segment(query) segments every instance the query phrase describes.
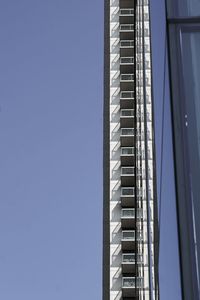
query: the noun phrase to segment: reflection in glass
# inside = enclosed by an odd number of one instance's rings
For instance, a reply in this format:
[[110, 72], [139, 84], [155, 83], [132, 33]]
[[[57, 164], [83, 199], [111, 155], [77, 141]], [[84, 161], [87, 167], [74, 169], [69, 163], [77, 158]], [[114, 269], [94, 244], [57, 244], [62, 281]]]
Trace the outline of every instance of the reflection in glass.
[[200, 28], [192, 26], [187, 28], [187, 30], [183, 31], [182, 40], [182, 62], [183, 66], [184, 86], [184, 92], [186, 104], [185, 119], [185, 135], [187, 144], [189, 169], [188, 171], [188, 184], [190, 192], [190, 196], [193, 213], [193, 221], [194, 235], [196, 259], [196, 265], [197, 269], [200, 269], [200, 262], [198, 262], [198, 258], [200, 258], [200, 220], [199, 216], [200, 208], [200, 203], [199, 199], [200, 191], [200, 186], [199, 182], [200, 176], [200, 61], [199, 57], [200, 49]]
[[199, 16], [200, 14], [200, 1], [198, 0], [177, 0], [179, 1], [172, 0], [168, 0], [167, 2], [168, 12], [168, 16], [171, 17], [186, 17]]

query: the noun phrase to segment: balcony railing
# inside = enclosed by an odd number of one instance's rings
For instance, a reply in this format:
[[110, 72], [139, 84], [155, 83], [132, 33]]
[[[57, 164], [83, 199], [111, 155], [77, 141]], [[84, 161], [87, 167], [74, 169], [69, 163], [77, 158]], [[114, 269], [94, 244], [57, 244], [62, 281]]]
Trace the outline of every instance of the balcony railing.
[[131, 240], [135, 241], [135, 231], [129, 231], [131, 230], [127, 231], [122, 231], [122, 240], [126, 241], [130, 241]]
[[[135, 210], [134, 208], [132, 209], [122, 209], [121, 214], [121, 218], [135, 218]], [[143, 212], [141, 208], [137, 208], [137, 218], [140, 219], [142, 218], [143, 214]]]
[[121, 170], [121, 175], [126, 176], [128, 176], [133, 175], [134, 177], [135, 173], [135, 168], [133, 167], [122, 167]]
[[[134, 253], [124, 253], [126, 254], [122, 254], [122, 263], [135, 263], [136, 261], [136, 254]], [[142, 255], [138, 254], [137, 255], [137, 262], [140, 262], [140, 264], [143, 260]]]
[[130, 220], [132, 224], [133, 225], [131, 229], [128, 230], [128, 228], [122, 230], [122, 236], [121, 240], [122, 252], [126, 251], [127, 252], [135, 252], [136, 246], [136, 241], [139, 242], [141, 242], [143, 239], [142, 233], [138, 231], [137, 232], [137, 238], [136, 235], [136, 231], [134, 229], [135, 224], [134, 220]]
[[120, 63], [123, 64], [133, 64], [134, 62], [134, 58], [132, 57], [123, 57], [120, 59]]
[[131, 92], [127, 91], [122, 91], [120, 97], [122, 99], [133, 99], [134, 97], [134, 92], [130, 91]]
[[134, 10], [132, 9], [120, 9], [120, 15], [123, 16], [127, 16], [134, 15]]
[[123, 230], [128, 229], [128, 230], [135, 229], [136, 223], [135, 209], [133, 208], [126, 208], [125, 210], [125, 208], [121, 210], [121, 226]]
[[121, 132], [120, 139], [122, 148], [123, 147], [133, 147], [135, 143], [135, 131], [133, 127], [134, 124], [131, 124], [131, 126], [124, 126], [121, 121], [122, 120], [121, 118], [120, 122], [122, 129], [121, 127]]
[[135, 218], [135, 209], [122, 209], [121, 213], [121, 217], [124, 218]]
[[123, 277], [122, 280], [122, 287], [125, 288], [142, 288], [143, 286], [143, 278], [129, 277]]
[[135, 148], [133, 147], [121, 147], [121, 165], [124, 166], [129, 166], [129, 167], [134, 165], [135, 159]]
[[121, 74], [121, 78], [120, 76], [121, 81], [134, 81], [134, 75], [132, 74]]
[[131, 128], [122, 128], [121, 131], [121, 136], [134, 136], [134, 134], [135, 130]]
[[126, 196], [130, 197], [134, 197], [135, 195], [135, 189], [131, 187], [123, 187], [125, 188], [121, 188], [121, 194], [122, 198], [124, 196], [128, 197]]
[[133, 48], [134, 46], [134, 41], [132, 40], [121, 40], [120, 43], [120, 48]]
[[133, 117], [134, 115], [134, 110], [132, 109], [122, 109], [121, 112], [121, 117]]
[[121, 109], [120, 118], [120, 124], [121, 128], [133, 128], [135, 124], [135, 118], [134, 109]]
[[136, 272], [135, 253], [131, 252], [130, 253], [126, 253], [122, 254], [122, 273], [125, 274], [131, 274], [132, 277], [135, 273]]
[[122, 263], [135, 263], [135, 253], [131, 254], [123, 254], [122, 257]]
[[[126, 241], [130, 241], [131, 240], [135, 241], [136, 235], [135, 237], [136, 233], [135, 230], [123, 230], [122, 233], [122, 240]], [[137, 240], [139, 241], [143, 240], [143, 235], [141, 231], [137, 231]]]
[[121, 197], [121, 203], [122, 207], [127, 208], [133, 208], [135, 205], [135, 191], [134, 187], [130, 187], [130, 184], [129, 187], [122, 187], [121, 190], [121, 194], [120, 199]]
[[134, 29], [134, 25], [130, 24], [124, 24], [120, 25], [120, 31], [122, 32], [133, 31]]
[[130, 155], [134, 155], [135, 151], [134, 147], [122, 147], [121, 150], [121, 155], [124, 156]]

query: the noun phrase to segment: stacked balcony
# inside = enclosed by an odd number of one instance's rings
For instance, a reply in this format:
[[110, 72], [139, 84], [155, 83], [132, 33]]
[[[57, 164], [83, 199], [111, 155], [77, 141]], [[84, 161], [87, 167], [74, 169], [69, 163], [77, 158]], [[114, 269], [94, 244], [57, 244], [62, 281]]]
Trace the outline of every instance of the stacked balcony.
[[135, 168], [133, 167], [121, 167], [121, 184], [123, 187], [130, 186], [134, 186], [135, 182]]
[[137, 255], [137, 258], [134, 252], [127, 252], [123, 254], [122, 255], [122, 273], [124, 274], [128, 274], [128, 275], [132, 274], [136, 274], [136, 264], [142, 264], [143, 260], [141, 255]]
[[135, 232], [135, 230], [122, 230], [122, 241], [121, 239], [122, 245], [122, 251], [135, 251], [136, 242], [135, 237], [136, 237]]
[[122, 229], [135, 229], [136, 222], [135, 213], [135, 209], [129, 208], [125, 208], [127, 209], [122, 209], [121, 214], [121, 223]]
[[136, 299], [138, 296], [138, 291], [141, 285], [141, 280], [143, 279], [137, 277], [138, 272], [137, 266], [141, 261], [141, 257], [136, 256], [136, 248], [138, 237], [136, 225], [138, 218], [142, 218], [142, 212], [137, 208], [136, 210], [136, 197], [135, 193], [136, 185], [136, 172], [135, 163], [136, 159], [135, 138], [136, 133], [135, 129], [136, 123], [136, 112], [134, 108], [135, 104], [135, 32], [134, 0], [120, 0], [120, 5], [119, 20], [120, 24], [119, 28], [120, 42], [120, 125], [121, 131], [120, 135], [121, 149], [120, 157], [121, 161], [121, 221], [122, 235], [121, 239], [122, 257], [122, 299]]
[[131, 253], [126, 253], [122, 254], [122, 271], [124, 274], [128, 274], [135, 273], [136, 269], [136, 265], [135, 254], [133, 251], [132, 253], [130, 252]]
[[124, 74], [131, 73], [133, 72], [134, 63], [134, 61], [133, 57], [121, 57], [120, 60], [120, 67], [121, 73], [126, 73]]
[[121, 109], [120, 120], [121, 129], [122, 128], [133, 128], [134, 126], [134, 110], [132, 109]]
[[130, 277], [126, 276], [128, 277], [122, 277], [122, 289], [123, 297], [126, 297], [132, 299], [136, 299], [133, 297], [138, 297], [139, 291], [139, 289], [143, 287], [143, 278], [139, 277], [135, 277], [135, 276]]
[[123, 73], [125, 74], [121, 74], [120, 79], [120, 87], [122, 91], [126, 90], [127, 91], [133, 91], [134, 81], [134, 74], [130, 73], [131, 74]]
[[138, 208], [136, 213], [136, 211], [135, 208], [123, 208], [121, 212], [121, 223], [122, 229], [136, 229], [136, 219], [138, 220], [143, 218], [142, 211], [142, 210]]
[[132, 187], [122, 187], [121, 190], [121, 206], [124, 208], [134, 208], [135, 206], [135, 189], [132, 185]]
[[134, 141], [135, 132], [134, 128], [121, 128], [121, 132], [120, 136], [121, 144], [122, 147], [130, 147], [128, 146], [133, 147], [135, 144], [135, 139]]
[[133, 39], [130, 39], [126, 40], [121, 40], [120, 43], [120, 56], [123, 57], [131, 57], [133, 55], [134, 49], [134, 41]]
[[134, 104], [134, 92], [132, 91], [121, 91], [120, 96], [120, 108], [123, 109], [132, 109]]
[[134, 164], [135, 158], [135, 148], [133, 147], [121, 147], [121, 165], [126, 166], [132, 166]]

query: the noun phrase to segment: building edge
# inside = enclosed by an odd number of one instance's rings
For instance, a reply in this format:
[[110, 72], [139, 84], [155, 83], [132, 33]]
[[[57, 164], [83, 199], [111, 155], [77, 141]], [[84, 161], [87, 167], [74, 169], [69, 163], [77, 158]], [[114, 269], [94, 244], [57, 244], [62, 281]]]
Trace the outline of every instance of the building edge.
[[109, 239], [110, 231], [110, 222], [109, 224], [110, 207], [109, 202], [110, 194], [109, 173], [110, 175], [109, 160], [110, 149], [109, 134], [110, 131], [109, 114], [110, 84], [109, 86], [110, 78], [110, 54], [109, 56], [110, 50], [110, 38], [109, 34], [110, 30], [110, 0], [104, 0], [104, 94], [103, 123], [103, 183], [103, 288], [102, 296], [103, 294], [103, 300], [109, 300], [110, 279], [109, 275], [110, 257], [110, 249], [109, 251], [110, 244], [110, 237]]

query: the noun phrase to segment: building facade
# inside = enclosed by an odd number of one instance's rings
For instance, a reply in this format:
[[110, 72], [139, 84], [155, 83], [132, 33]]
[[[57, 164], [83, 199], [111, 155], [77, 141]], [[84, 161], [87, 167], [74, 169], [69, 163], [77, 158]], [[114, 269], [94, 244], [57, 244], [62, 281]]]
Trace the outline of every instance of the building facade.
[[104, 111], [104, 217], [103, 222], [104, 226], [103, 255], [103, 300], [136, 299], [158, 299], [157, 248], [157, 211], [155, 185], [155, 165], [152, 94], [151, 63], [151, 52], [149, 6], [149, 0], [105, 0], [105, 38]]

